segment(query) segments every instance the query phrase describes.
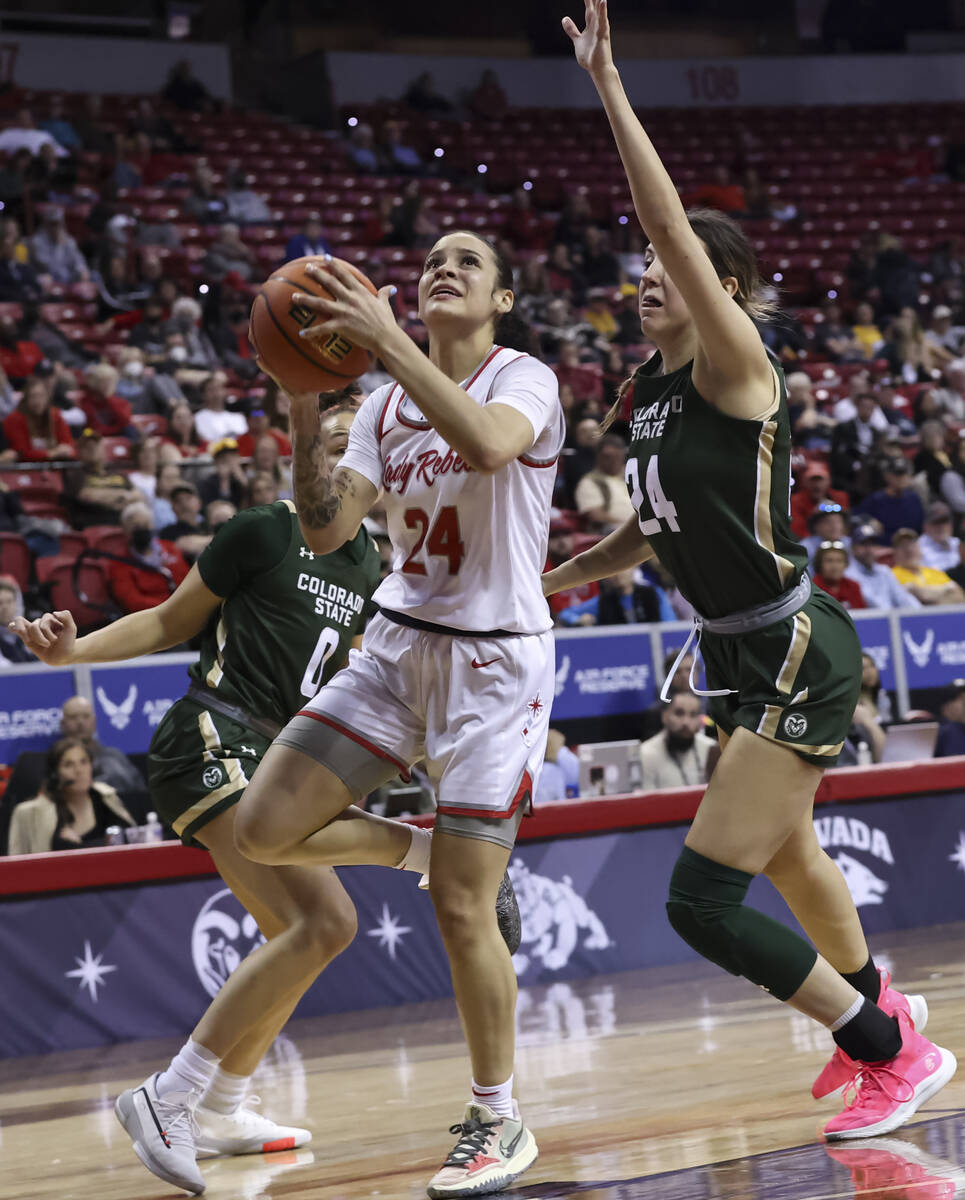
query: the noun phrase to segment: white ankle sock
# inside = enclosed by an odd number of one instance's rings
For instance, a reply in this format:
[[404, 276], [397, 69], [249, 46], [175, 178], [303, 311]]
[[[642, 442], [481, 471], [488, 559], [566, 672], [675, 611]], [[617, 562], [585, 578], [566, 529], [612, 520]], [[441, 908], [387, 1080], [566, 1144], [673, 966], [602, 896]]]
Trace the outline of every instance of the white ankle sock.
[[481, 1085], [472, 1080], [472, 1102], [484, 1104], [500, 1116], [512, 1118], [514, 1114], [512, 1094], [514, 1078], [512, 1074], [507, 1081], [499, 1085]]
[[169, 1092], [189, 1092], [194, 1090], [203, 1095], [214, 1078], [220, 1059], [198, 1043], [189, 1039], [171, 1062], [167, 1070], [157, 1078], [156, 1089], [159, 1097]]
[[202, 1104], [204, 1108], [227, 1115], [234, 1113], [241, 1105], [247, 1093], [251, 1076], [241, 1076], [229, 1073], [219, 1066], [203, 1098]]
[[864, 1005], [865, 997], [859, 994], [853, 1003], [838, 1019], [828, 1026], [829, 1031], [833, 1033], [840, 1031], [846, 1025], [858, 1015]]
[[431, 854], [431, 830], [421, 828], [416, 826], [411, 826], [411, 839], [409, 847], [402, 859], [397, 865], [396, 869], [412, 871], [421, 875], [428, 873]]

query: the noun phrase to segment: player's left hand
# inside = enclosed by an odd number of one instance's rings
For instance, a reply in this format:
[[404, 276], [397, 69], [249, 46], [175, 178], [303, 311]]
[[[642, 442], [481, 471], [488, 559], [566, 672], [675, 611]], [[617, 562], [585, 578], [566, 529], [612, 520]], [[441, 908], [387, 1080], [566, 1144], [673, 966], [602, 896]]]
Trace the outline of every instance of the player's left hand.
[[300, 334], [309, 342], [322, 340], [334, 332], [340, 333], [354, 343], [377, 353], [390, 335], [399, 331], [390, 303], [390, 298], [397, 291], [393, 285], [383, 286], [375, 296], [345, 267], [335, 259], [331, 259], [322, 267], [311, 263], [304, 269], [331, 293], [332, 299], [300, 293], [293, 294], [293, 302], [322, 314], [325, 319], [310, 326]]
[[562, 18], [562, 27], [573, 43], [575, 55], [579, 65], [593, 75], [613, 65], [607, 9], [607, 0], [585, 0], [585, 27], [582, 32], [569, 16]]

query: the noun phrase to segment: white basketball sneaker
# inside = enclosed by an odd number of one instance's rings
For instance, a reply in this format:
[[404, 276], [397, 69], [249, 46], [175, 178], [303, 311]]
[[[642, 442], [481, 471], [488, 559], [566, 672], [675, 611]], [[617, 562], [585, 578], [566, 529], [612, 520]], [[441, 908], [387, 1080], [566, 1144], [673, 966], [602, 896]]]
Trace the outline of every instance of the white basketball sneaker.
[[432, 1200], [446, 1200], [451, 1197], [464, 1197], [503, 1191], [536, 1161], [538, 1154], [536, 1140], [524, 1123], [514, 1100], [514, 1118], [501, 1117], [482, 1103], [470, 1103], [460, 1124], [450, 1127], [450, 1133], [458, 1135], [454, 1148], [427, 1187], [427, 1196]]
[[156, 1092], [157, 1073], [147, 1079], [140, 1087], [124, 1091], [115, 1101], [115, 1115], [132, 1140], [135, 1153], [149, 1170], [162, 1180], [196, 1195], [205, 1192], [205, 1182], [196, 1164], [195, 1132], [197, 1128], [194, 1115], [198, 1097], [196, 1092], [169, 1093], [162, 1099]]
[[195, 1142], [198, 1156], [261, 1154], [298, 1149], [311, 1141], [312, 1135], [307, 1129], [279, 1125], [260, 1113], [254, 1112], [250, 1106], [260, 1103], [258, 1097], [252, 1095], [233, 1113], [225, 1114], [200, 1106], [195, 1111], [197, 1130]]

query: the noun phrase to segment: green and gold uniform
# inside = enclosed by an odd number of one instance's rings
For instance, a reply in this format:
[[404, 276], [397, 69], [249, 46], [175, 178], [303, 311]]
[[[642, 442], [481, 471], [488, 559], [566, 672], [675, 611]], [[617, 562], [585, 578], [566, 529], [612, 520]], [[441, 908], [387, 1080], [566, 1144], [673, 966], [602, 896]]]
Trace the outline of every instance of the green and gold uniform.
[[[642, 530], [683, 595], [703, 618], [722, 618], [770, 604], [795, 587], [806, 571], [808, 554], [791, 533], [789, 512], [791, 437], [783, 372], [772, 358], [779, 394], [775, 405], [757, 421], [726, 416], [702, 397], [692, 382], [692, 362], [664, 376], [658, 352], [635, 374], [627, 482]], [[851, 722], [860, 687], [860, 646], [852, 619], [834, 599], [816, 587], [802, 608], [775, 623], [748, 633], [723, 635], [703, 629], [700, 645], [710, 690], [734, 689], [732, 694], [712, 698], [710, 714], [727, 734], [740, 725], [790, 748], [812, 763], [825, 767], [835, 764]]]
[[199, 662], [190, 667], [191, 689], [164, 716], [152, 740], [148, 760], [148, 783], [159, 814], [189, 846], [199, 828], [238, 800], [274, 736], [346, 659], [353, 638], [363, 629], [365, 609], [380, 579], [380, 557], [374, 542], [363, 527], [353, 540], [323, 557], [308, 550], [291, 503], [282, 501], [242, 512], [226, 523], [197, 561], [203, 583], [223, 600], [203, 633]]

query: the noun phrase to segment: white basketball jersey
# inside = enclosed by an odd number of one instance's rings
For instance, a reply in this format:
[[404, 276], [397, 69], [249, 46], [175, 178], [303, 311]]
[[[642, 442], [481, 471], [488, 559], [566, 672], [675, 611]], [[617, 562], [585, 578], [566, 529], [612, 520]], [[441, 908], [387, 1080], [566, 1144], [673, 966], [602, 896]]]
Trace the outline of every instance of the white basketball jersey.
[[542, 633], [553, 626], [539, 580], [546, 560], [550, 508], [558, 460], [566, 432], [555, 373], [530, 355], [495, 346], [471, 377], [460, 385], [479, 404], [497, 402], [518, 409], [533, 424], [534, 438], [528, 451], [494, 474], [478, 474], [436, 433], [398, 383], [379, 388], [366, 399], [355, 419], [341, 466], [359, 472], [383, 492], [393, 556], [392, 571], [374, 595], [380, 607], [459, 631], [478, 632], [497, 630], [526, 634]]

